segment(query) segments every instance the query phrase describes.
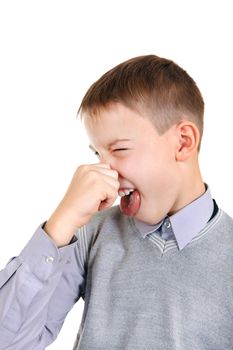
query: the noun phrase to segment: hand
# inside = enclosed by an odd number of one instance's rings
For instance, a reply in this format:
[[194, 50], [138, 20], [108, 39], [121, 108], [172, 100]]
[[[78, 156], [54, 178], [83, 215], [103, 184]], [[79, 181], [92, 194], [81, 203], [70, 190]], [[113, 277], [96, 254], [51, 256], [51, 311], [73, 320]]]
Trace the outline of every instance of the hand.
[[95, 213], [112, 206], [118, 195], [119, 184], [117, 171], [111, 169], [109, 164], [100, 163], [99, 164], [85, 165], [78, 167], [75, 173], [64, 197], [53, 214], [46, 223], [44, 229], [55, 242], [59, 246], [63, 246], [69, 243], [78, 228], [86, 224]]

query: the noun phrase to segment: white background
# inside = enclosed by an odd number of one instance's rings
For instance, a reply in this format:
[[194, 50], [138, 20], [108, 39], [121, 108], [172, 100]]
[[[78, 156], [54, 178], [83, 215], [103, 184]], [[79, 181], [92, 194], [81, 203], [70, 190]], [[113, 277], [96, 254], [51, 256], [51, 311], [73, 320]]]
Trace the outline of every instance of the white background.
[[[204, 137], [200, 159], [203, 178], [210, 186], [213, 197], [224, 210], [233, 217], [232, 199], [233, 194], [232, 183], [233, 172], [232, 163], [233, 140], [232, 133], [233, 119], [232, 94], [233, 68], [232, 38], [233, 28], [231, 1], [135, 1], [91, 1], [27, 0], [15, 1], [0, 1], [0, 152], [1, 156], [0, 189], [1, 228], [0, 235], [0, 269], [4, 266], [10, 257], [18, 254], [39, 225], [48, 218], [62, 197], [78, 164], [96, 161], [90, 153], [86, 136], [82, 126], [76, 119], [76, 112], [82, 97], [88, 87], [107, 70], [130, 57], [146, 54], [155, 54], [172, 59], [184, 68], [194, 78], [203, 94], [206, 105]], [[80, 301], [70, 313], [57, 340], [49, 349], [71, 349], [79, 324], [84, 303]]]

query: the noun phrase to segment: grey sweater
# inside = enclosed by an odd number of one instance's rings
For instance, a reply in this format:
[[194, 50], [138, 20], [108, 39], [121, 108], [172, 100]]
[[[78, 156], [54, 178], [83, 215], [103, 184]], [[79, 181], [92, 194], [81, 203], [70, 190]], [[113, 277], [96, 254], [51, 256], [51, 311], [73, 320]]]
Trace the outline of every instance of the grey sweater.
[[162, 250], [150, 239], [141, 236], [132, 219], [121, 214], [118, 207], [114, 207], [95, 216], [86, 227], [81, 228], [77, 236], [80, 243], [85, 248], [87, 255], [82, 257], [87, 273], [85, 289], [85, 306], [82, 320], [74, 349], [87, 350], [101, 349], [134, 350], [228, 350], [233, 349], [233, 219], [220, 209], [213, 219], [211, 219], [205, 227], [183, 250], [179, 250], [177, 245], [162, 240]]

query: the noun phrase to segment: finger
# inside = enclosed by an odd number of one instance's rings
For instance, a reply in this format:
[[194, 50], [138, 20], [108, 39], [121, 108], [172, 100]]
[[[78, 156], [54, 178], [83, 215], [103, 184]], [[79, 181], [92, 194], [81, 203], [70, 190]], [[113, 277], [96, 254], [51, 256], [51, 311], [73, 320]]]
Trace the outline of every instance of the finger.
[[106, 168], [111, 169], [111, 166], [107, 163], [102, 163], [100, 162], [92, 165], [102, 168]]
[[110, 175], [110, 176], [107, 174], [102, 174], [102, 179], [104, 183], [108, 186], [112, 187], [113, 188], [114, 188], [117, 192], [120, 187], [120, 184], [118, 180]]
[[111, 207], [114, 203], [117, 198], [117, 193], [113, 188], [112, 191], [109, 190], [105, 199], [102, 201], [101, 202], [99, 206], [99, 210], [101, 210]]
[[118, 179], [119, 175], [117, 171], [115, 170], [99, 167], [93, 167], [93, 168], [89, 170], [93, 171], [97, 171], [97, 172], [102, 174], [105, 175], [106, 175], [113, 178]]
[[111, 168], [111, 166], [107, 163], [98, 163], [93, 166], [96, 166], [98, 168], [104, 169], [108, 169], [113, 171], [116, 172], [117, 172], [115, 169]]

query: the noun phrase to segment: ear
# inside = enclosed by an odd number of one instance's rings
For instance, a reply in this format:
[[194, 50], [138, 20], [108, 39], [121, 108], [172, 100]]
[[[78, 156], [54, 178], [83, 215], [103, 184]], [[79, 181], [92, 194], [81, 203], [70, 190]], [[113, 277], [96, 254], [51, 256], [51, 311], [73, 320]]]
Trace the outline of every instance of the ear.
[[177, 140], [176, 159], [176, 160], [180, 161], [184, 161], [190, 157], [195, 151], [197, 152], [200, 136], [199, 130], [195, 124], [187, 120], [183, 120], [176, 125]]

